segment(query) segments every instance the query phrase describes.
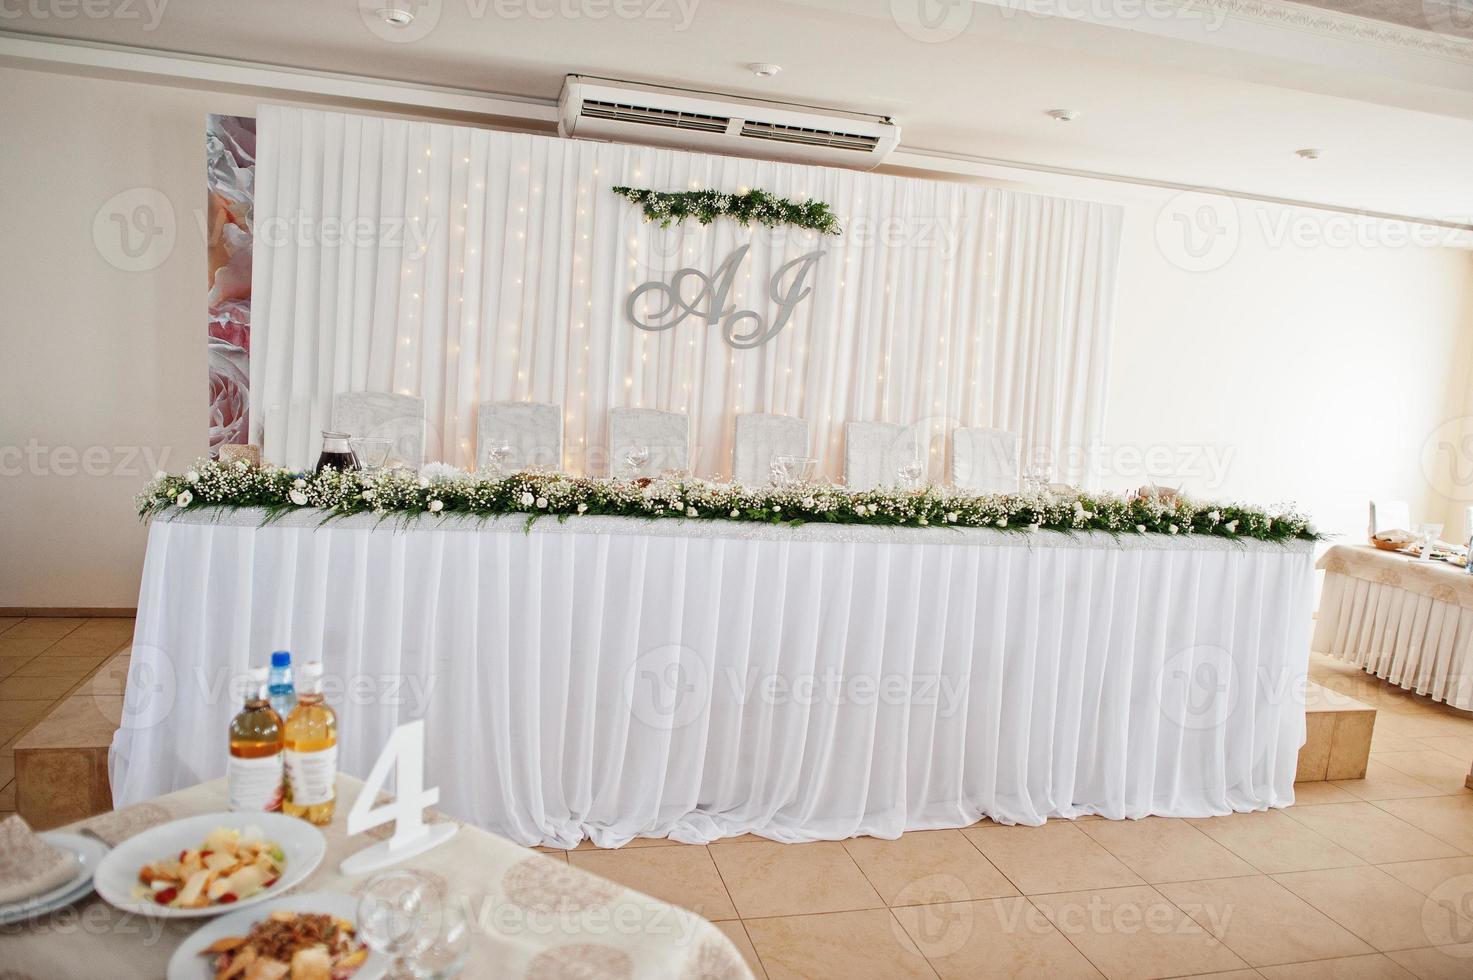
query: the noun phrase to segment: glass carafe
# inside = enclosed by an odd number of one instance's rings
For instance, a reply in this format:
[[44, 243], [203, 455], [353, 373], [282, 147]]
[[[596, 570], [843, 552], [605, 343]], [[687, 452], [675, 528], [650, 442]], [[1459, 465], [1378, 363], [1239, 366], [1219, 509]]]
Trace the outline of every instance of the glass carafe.
[[341, 472], [357, 469], [357, 463], [349, 444], [350, 436], [345, 433], [322, 431], [323, 447], [313, 472], [319, 473], [326, 467], [330, 466]]

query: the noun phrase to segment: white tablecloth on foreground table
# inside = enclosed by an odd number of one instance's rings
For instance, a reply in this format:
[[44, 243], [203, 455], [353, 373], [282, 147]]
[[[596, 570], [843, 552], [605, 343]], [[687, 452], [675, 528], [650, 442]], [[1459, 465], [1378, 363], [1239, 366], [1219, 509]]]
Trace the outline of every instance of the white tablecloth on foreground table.
[[1422, 562], [1407, 556], [1381, 551], [1369, 546], [1333, 546], [1317, 564], [1325, 573], [1312, 649], [1345, 660], [1401, 687], [1466, 710], [1473, 710], [1473, 576], [1444, 562]]
[[[752, 974], [722, 931], [697, 915], [587, 873], [558, 857], [539, 854], [473, 828], [463, 827], [448, 843], [396, 866], [421, 870], [472, 925], [471, 949], [463, 977], [514, 980], [664, 980], [684, 978], [751, 980]], [[93, 894], [79, 903], [22, 924], [0, 927], [0, 976], [22, 980], [61, 978], [160, 978], [176, 948], [207, 920], [156, 920], [118, 911]], [[228, 809], [225, 781], [217, 780], [63, 828], [75, 832], [92, 832], [112, 845], [165, 821]], [[334, 820], [322, 829], [327, 839], [326, 859], [295, 891], [355, 894], [370, 877], [346, 878], [337, 873], [342, 859], [386, 837], [388, 832], [347, 837], [346, 813], [362, 787], [355, 779], [339, 777], [339, 802]]]
[[325, 661], [341, 721], [341, 767], [362, 776], [398, 722], [426, 717], [430, 775], [446, 811], [523, 843], [616, 845], [641, 834], [697, 842], [748, 832], [790, 842], [968, 825], [982, 816], [1034, 825], [1051, 816], [1200, 816], [1289, 804], [1303, 725], [1301, 689], [1306, 669], [1312, 556], [1308, 543], [1256, 544], [1204, 538], [814, 526], [793, 527], [592, 517], [535, 524], [514, 517], [482, 524], [428, 518], [407, 531], [360, 516], [319, 527], [321, 515], [303, 512], [263, 527], [259, 511], [217, 515], [192, 511], [151, 525], [123, 726], [113, 742], [113, 793], [120, 806], [221, 774], [242, 674], [276, 648]]

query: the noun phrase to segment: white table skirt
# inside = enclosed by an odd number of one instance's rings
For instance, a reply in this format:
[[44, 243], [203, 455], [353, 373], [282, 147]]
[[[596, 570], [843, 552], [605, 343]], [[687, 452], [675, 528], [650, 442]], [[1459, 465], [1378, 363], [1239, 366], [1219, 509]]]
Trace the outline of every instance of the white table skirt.
[[1379, 582], [1327, 569], [1312, 644], [1313, 650], [1342, 659], [1405, 689], [1466, 710], [1473, 710], [1473, 612], [1450, 594], [1441, 600], [1406, 588], [1395, 582]]
[[262, 528], [260, 513], [234, 512], [222, 524], [197, 511], [151, 525], [124, 719], [111, 755], [114, 801], [126, 805], [222, 774], [228, 728], [245, 670], [279, 647], [325, 662], [340, 718], [341, 767], [362, 777], [396, 723], [426, 717], [430, 777], [447, 812], [526, 844], [616, 846], [637, 835], [701, 842], [748, 832], [790, 842], [968, 825], [982, 817], [1035, 825], [1052, 816], [1204, 816], [1290, 804], [1303, 718], [1311, 581], [1311, 547], [1189, 538], [826, 526], [784, 527], [586, 517], [525, 527], [517, 517], [476, 524], [429, 518], [408, 531], [358, 518], [317, 527], [321, 516], [304, 512]]

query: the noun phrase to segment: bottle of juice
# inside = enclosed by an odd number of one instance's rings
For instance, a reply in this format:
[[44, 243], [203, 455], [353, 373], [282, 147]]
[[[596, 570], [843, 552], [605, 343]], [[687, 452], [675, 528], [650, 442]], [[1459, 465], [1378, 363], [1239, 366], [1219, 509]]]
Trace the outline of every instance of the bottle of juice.
[[284, 748], [282, 719], [269, 704], [267, 668], [259, 667], [251, 670], [248, 689], [243, 708], [230, 723], [227, 774], [229, 809], [233, 811], [280, 811], [283, 802]]
[[286, 719], [296, 702], [296, 698], [292, 675], [290, 651], [283, 651], [272, 652], [269, 679], [269, 694], [271, 705], [281, 718]]
[[322, 688], [322, 663], [314, 661], [302, 665], [296, 703], [285, 722], [285, 754], [286, 792], [282, 811], [288, 815], [301, 817], [319, 825], [330, 822], [334, 813], [337, 746], [336, 719], [334, 711], [325, 704]]

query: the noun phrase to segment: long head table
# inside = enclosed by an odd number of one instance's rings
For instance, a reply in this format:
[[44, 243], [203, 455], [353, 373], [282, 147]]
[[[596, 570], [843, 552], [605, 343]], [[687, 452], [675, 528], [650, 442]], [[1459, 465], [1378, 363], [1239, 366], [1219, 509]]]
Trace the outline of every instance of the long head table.
[[341, 721], [341, 766], [362, 776], [397, 723], [426, 718], [430, 777], [447, 812], [523, 843], [618, 845], [637, 835], [701, 842], [747, 832], [790, 842], [969, 825], [981, 817], [1034, 825], [1052, 816], [1203, 816], [1289, 804], [1304, 724], [1301, 698], [1309, 640], [1311, 545], [1240, 542], [1210, 537], [805, 525], [801, 527], [601, 517], [557, 521], [424, 519], [409, 529], [364, 516], [322, 524], [322, 514], [300, 511], [262, 527], [263, 512], [190, 510], [151, 525], [124, 721], [112, 748], [114, 798], [121, 806], [221, 774], [227, 729], [246, 670], [276, 648], [324, 661]]
[[[422, 872], [446, 901], [457, 906], [470, 924], [471, 946], [463, 976], [555, 980], [562, 978], [707, 977], [716, 980], [751, 980], [752, 974], [723, 932], [697, 915], [584, 872], [557, 857], [542, 855], [473, 828], [463, 826], [450, 841], [399, 866]], [[170, 957], [185, 939], [208, 920], [151, 920], [112, 907], [93, 894], [79, 903], [23, 923], [0, 928], [4, 967], [0, 975], [20, 978], [163, 977]], [[228, 809], [225, 781], [218, 779], [64, 828], [73, 832], [90, 833], [113, 845], [162, 822]], [[368, 878], [345, 878], [337, 872], [341, 860], [387, 835], [346, 836], [346, 811], [363, 787], [354, 778], [338, 777], [338, 814], [323, 830], [328, 844], [325, 860], [293, 893], [329, 892], [356, 895]]]

